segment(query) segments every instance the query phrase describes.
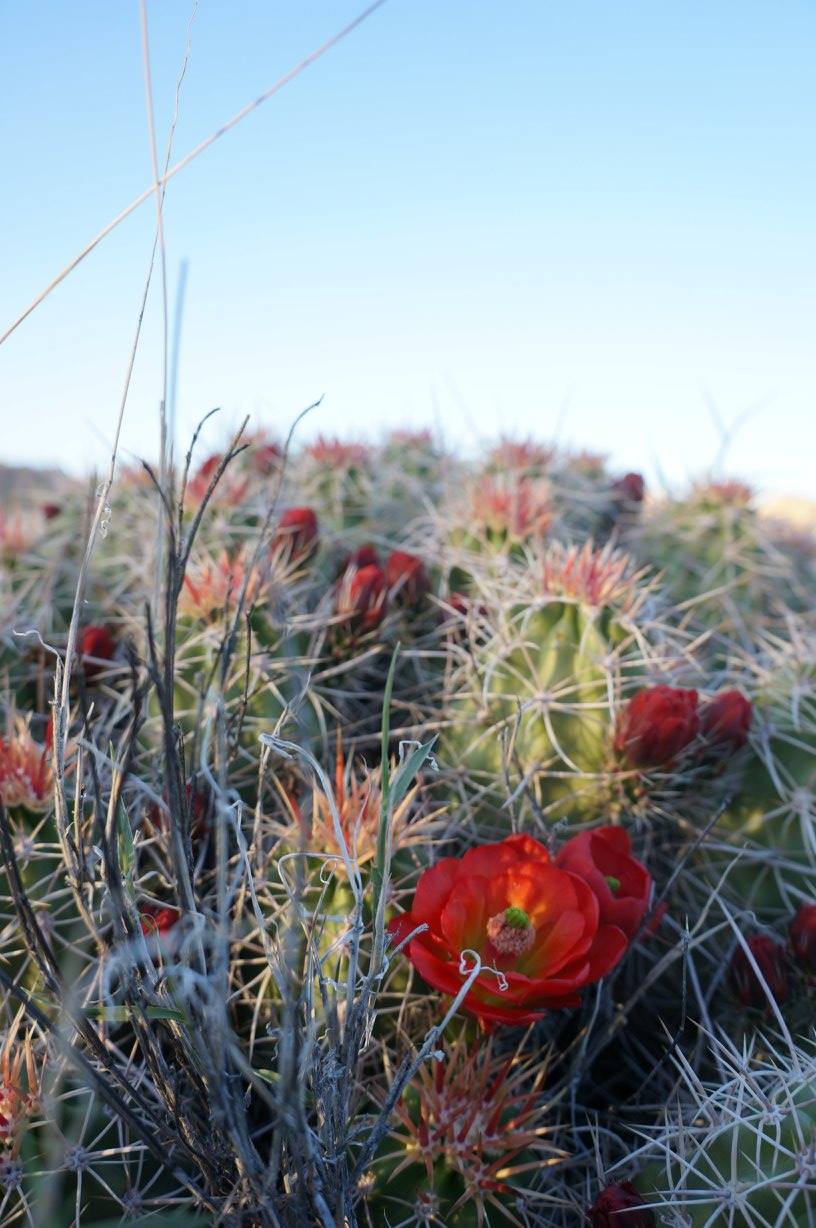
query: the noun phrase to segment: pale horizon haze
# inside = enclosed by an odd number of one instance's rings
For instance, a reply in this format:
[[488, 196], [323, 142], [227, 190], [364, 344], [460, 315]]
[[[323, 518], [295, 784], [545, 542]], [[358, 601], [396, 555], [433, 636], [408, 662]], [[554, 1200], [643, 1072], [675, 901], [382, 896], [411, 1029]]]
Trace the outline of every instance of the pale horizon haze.
[[[348, 37], [169, 182], [164, 212], [171, 323], [182, 261], [188, 269], [178, 380], [178, 442], [185, 448], [195, 422], [213, 406], [223, 407], [206, 440], [216, 444], [243, 416], [281, 436], [300, 409], [323, 396], [298, 438], [321, 433], [374, 438], [394, 427], [429, 427], [465, 451], [498, 434], [531, 435], [610, 454], [612, 466], [678, 485], [717, 462], [723, 426], [737, 425], [720, 470], [770, 491], [812, 496], [816, 441], [816, 239], [813, 210], [816, 193], [816, 4], [800, 2], [575, 3], [390, 0]], [[18, 3], [0, 3], [2, 146], [0, 334], [103, 225], [152, 182], [137, 0]], [[106, 463], [156, 224], [152, 197], [114, 231], [0, 347], [0, 462], [55, 465], [76, 473]], [[162, 163], [189, 26], [192, 41], [173, 148], [175, 162], [362, 9], [346, 0], [303, 2], [152, 0], [147, 9], [159, 159]], [[162, 378], [161, 281], [157, 263], [125, 421], [121, 459], [156, 455]]]

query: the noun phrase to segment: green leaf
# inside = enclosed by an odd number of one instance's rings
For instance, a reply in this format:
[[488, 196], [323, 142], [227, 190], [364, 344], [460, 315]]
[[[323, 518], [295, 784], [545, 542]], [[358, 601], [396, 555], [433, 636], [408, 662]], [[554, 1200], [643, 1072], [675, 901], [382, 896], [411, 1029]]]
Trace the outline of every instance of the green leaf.
[[[134, 1018], [137, 1013], [134, 1008], [128, 1005], [110, 1007], [92, 1007], [86, 1012], [89, 1017], [110, 1022], [128, 1022]], [[186, 1019], [185, 1012], [173, 1008], [157, 1006], [148, 1006], [144, 1012], [148, 1019], [157, 1020], [174, 1020], [183, 1023]]]
[[394, 779], [390, 794], [390, 810], [392, 814], [399, 806], [412, 786], [418, 774], [431, 754], [439, 735], [435, 735], [430, 741], [415, 748], [407, 758], [401, 764]]
[[398, 642], [394, 649], [385, 686], [383, 705], [381, 747], [381, 790], [380, 819], [375, 860], [372, 873], [374, 915], [377, 915], [379, 901], [385, 879], [389, 828], [392, 809], [390, 794], [390, 773], [389, 754], [390, 732], [390, 708], [397, 660], [401, 647]]
[[130, 902], [135, 905], [136, 897], [134, 881], [134, 873], [136, 862], [135, 849], [131, 825], [124, 807], [120, 798], [117, 811], [117, 843], [118, 857], [123, 879], [124, 890]]

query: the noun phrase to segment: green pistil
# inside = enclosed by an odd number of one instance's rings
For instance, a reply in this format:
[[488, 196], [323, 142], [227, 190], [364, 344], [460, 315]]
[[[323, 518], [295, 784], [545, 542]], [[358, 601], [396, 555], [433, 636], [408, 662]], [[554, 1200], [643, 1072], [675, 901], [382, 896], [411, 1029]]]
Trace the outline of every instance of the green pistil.
[[620, 889], [621, 883], [619, 879], [612, 875], [606, 875], [605, 878], [607, 883], [614, 895]]
[[524, 929], [528, 928], [530, 924], [530, 920], [525, 911], [517, 907], [511, 907], [506, 910], [504, 917], [505, 923], [511, 927], [517, 929]]

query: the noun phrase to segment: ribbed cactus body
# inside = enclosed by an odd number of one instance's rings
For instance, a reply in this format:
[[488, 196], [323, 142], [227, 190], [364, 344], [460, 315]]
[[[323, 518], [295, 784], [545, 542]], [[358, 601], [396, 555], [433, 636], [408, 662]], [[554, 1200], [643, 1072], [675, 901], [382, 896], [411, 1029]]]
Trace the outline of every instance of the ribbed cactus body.
[[669, 1121], [651, 1151], [657, 1156], [637, 1181], [646, 1199], [676, 1217], [663, 1222], [706, 1228], [720, 1223], [738, 1225], [742, 1228], [804, 1228], [812, 1222], [816, 1187], [816, 1070], [811, 1059], [798, 1069], [763, 1066], [718, 1087], [711, 1087], [692, 1111]]
[[782, 648], [763, 663], [763, 676], [755, 697], [755, 727], [740, 789], [718, 825], [734, 855], [744, 848], [742, 861], [729, 872], [730, 887], [747, 905], [760, 911], [771, 910], [791, 911], [802, 898], [816, 898], [816, 643], [808, 641]]
[[669, 592], [691, 622], [710, 631], [707, 651], [717, 663], [723, 664], [736, 642], [741, 649], [754, 650], [759, 637], [768, 631], [783, 631], [790, 610], [807, 610], [813, 585], [812, 566], [778, 527], [762, 518], [753, 505], [751, 491], [737, 483], [727, 482], [701, 486], [686, 497], [656, 505], [637, 536], [639, 558], [659, 571]]
[[574, 600], [551, 598], [529, 606], [514, 606], [505, 622], [488, 639], [475, 645], [472, 664], [452, 702], [453, 725], [446, 736], [443, 753], [461, 774], [474, 777], [474, 783], [505, 791], [503, 765], [505, 761], [512, 781], [522, 772], [536, 789], [546, 815], [555, 820], [568, 811], [579, 814], [594, 812], [609, 794], [615, 779], [611, 754], [612, 701], [626, 667], [621, 650], [629, 637], [609, 608], [594, 609]]

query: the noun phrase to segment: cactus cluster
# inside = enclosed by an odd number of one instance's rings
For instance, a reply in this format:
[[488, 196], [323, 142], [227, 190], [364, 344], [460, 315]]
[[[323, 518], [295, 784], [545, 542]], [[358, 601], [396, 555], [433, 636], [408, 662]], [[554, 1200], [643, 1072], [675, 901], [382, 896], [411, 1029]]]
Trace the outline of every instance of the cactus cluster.
[[611, 472], [603, 458], [530, 441], [501, 440], [475, 459], [456, 458], [430, 435], [403, 432], [376, 445], [322, 438], [295, 451], [241, 432], [221, 451], [166, 466], [123, 469], [111, 488], [66, 481], [46, 506], [11, 506], [0, 522], [0, 1222], [52, 1225], [133, 1223], [491, 1228], [813, 1225], [816, 1220], [816, 574], [814, 538], [764, 516], [742, 483], [708, 479], [673, 497], [648, 496], [639, 474]]

